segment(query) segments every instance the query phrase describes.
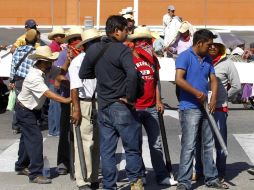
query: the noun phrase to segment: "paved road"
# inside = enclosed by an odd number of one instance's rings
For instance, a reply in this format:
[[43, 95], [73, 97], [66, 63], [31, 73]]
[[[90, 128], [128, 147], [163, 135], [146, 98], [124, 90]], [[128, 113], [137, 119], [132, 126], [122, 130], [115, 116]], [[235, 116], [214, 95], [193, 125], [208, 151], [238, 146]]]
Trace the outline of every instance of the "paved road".
[[[58, 138], [47, 136], [47, 131], [43, 131], [44, 137], [44, 155], [48, 156], [51, 168], [51, 173], [53, 176], [53, 183], [49, 185], [44, 185], [30, 184], [26, 176], [16, 176], [13, 170], [14, 164], [17, 158], [18, 142], [19, 135], [13, 135], [10, 130], [11, 114], [7, 112], [0, 115], [0, 127], [1, 131], [0, 136], [0, 190], [45, 190], [43, 189], [65, 190], [76, 189], [75, 182], [71, 181], [68, 176], [64, 176], [56, 177], [54, 170], [56, 166], [56, 158]], [[253, 189], [253, 182], [254, 176], [250, 176], [246, 171], [254, 162], [254, 151], [253, 147], [254, 141], [253, 114], [253, 110], [244, 110], [242, 105], [231, 105], [228, 123], [228, 145], [229, 153], [226, 180], [230, 186], [230, 189], [240, 190], [249, 190]], [[174, 85], [163, 81], [162, 86], [163, 101], [168, 104], [171, 109], [167, 109], [165, 113], [165, 122], [168, 141], [174, 171], [177, 172], [179, 162], [180, 148], [180, 132], [177, 109], [177, 102], [174, 93]], [[154, 173], [151, 167], [146, 135], [144, 132], [143, 155], [148, 172], [148, 183], [145, 189], [148, 190], [154, 190], [167, 189], [174, 190], [176, 187], [161, 187], [157, 186], [154, 177]], [[117, 148], [119, 175], [119, 189], [129, 190], [129, 189], [126, 177], [124, 171], [125, 162], [121, 142], [119, 142], [118, 150]], [[201, 182], [193, 184], [194, 189], [202, 190], [206, 189]]]

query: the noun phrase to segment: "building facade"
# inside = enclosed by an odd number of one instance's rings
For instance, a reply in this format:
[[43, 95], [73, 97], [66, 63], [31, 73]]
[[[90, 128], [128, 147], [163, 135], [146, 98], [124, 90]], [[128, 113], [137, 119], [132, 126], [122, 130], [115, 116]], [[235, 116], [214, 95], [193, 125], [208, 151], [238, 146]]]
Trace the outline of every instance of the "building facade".
[[[105, 22], [108, 16], [114, 14], [118, 14], [121, 9], [129, 6], [134, 7], [134, 1], [138, 4], [138, 24], [143, 25], [162, 25], [162, 17], [167, 11], [168, 5], [174, 5], [176, 9], [175, 13], [179, 16], [195, 25], [208, 25], [249, 26], [254, 25], [254, 13], [253, 15], [254, 0], [173, 0], [100, 0], [100, 12], [99, 21], [100, 25], [105, 25]], [[0, 0], [0, 25], [24, 25], [25, 19], [32, 18], [36, 20], [40, 26], [45, 25], [84, 25], [85, 16], [91, 16], [95, 25], [97, 21], [97, 0]]]

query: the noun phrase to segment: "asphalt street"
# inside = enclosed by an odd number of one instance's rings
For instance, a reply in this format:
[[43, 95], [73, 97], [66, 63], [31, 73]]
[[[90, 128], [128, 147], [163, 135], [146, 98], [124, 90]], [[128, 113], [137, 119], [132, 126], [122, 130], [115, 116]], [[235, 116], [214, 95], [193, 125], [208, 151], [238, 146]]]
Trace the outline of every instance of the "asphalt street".
[[[18, 143], [19, 135], [13, 135], [11, 128], [12, 113], [7, 112], [0, 115], [0, 189], [3, 190], [55, 190], [64, 190], [77, 189], [75, 182], [71, 181], [68, 175], [66, 176], [56, 176], [55, 172], [58, 138], [47, 136], [47, 131], [43, 131], [44, 141], [44, 154], [49, 158], [51, 169], [51, 174], [53, 179], [53, 183], [49, 185], [44, 185], [30, 184], [27, 177], [23, 176], [17, 176], [14, 171], [14, 164], [17, 158]], [[254, 142], [254, 125], [253, 110], [244, 109], [242, 104], [230, 104], [230, 108], [228, 120], [228, 145], [229, 155], [227, 161], [227, 168], [225, 181], [229, 184], [231, 190], [253, 190], [253, 184], [254, 176], [249, 175], [246, 170], [254, 164], [254, 150], [253, 146]], [[162, 97], [167, 109], [165, 110], [164, 118], [166, 129], [168, 145], [173, 167], [173, 171], [177, 175], [181, 147], [180, 140], [181, 132], [178, 117], [178, 103], [175, 96], [175, 88], [174, 84], [167, 82], [162, 82]], [[144, 145], [143, 150], [144, 161], [148, 171], [147, 179], [148, 183], [145, 188], [147, 190], [154, 190], [167, 189], [174, 190], [176, 187], [163, 187], [156, 184], [154, 173], [151, 167], [149, 152], [147, 145], [147, 139], [144, 131], [143, 136]], [[124, 153], [122, 149], [121, 142], [117, 148], [119, 175], [118, 187], [122, 190], [128, 190], [129, 188], [124, 169]], [[25, 31], [22, 29], [0, 29], [0, 44], [11, 44], [15, 38], [22, 34]], [[254, 41], [253, 33], [249, 32], [243, 32], [238, 34], [239, 36], [249, 41]], [[196, 183], [193, 183], [193, 189], [203, 190], [204, 189], [208, 189], [203, 184], [202, 180]], [[42, 32], [47, 32], [47, 30], [42, 30]]]

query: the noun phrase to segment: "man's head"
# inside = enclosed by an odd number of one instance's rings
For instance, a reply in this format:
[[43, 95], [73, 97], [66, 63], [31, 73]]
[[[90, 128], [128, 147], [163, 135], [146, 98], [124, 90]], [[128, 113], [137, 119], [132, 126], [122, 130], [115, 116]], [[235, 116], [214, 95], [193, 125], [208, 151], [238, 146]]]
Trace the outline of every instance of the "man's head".
[[144, 42], [148, 42], [146, 43], [151, 44], [152, 42], [152, 37], [153, 37], [149, 29], [150, 28], [148, 28], [144, 26], [141, 26], [137, 27], [134, 31], [134, 33], [128, 36], [128, 39], [134, 43], [135, 45], [138, 42], [142, 41]]
[[59, 54], [59, 52], [56, 52], [52, 53], [51, 49], [47, 46], [39, 46], [36, 50], [34, 54], [29, 55], [28, 58], [34, 60], [34, 61], [33, 65], [40, 69], [41, 70], [45, 73], [48, 73], [50, 70], [52, 66], [52, 63], [58, 58]]
[[171, 6], [168, 6], [168, 13], [170, 17], [174, 17], [175, 15], [175, 7], [173, 5], [169, 5]]
[[179, 29], [180, 30], [178, 30], [182, 38], [186, 39], [187, 38], [190, 36], [190, 30], [189, 32], [190, 27], [189, 23], [186, 21], [182, 22], [182, 23]]
[[193, 47], [198, 55], [202, 57], [206, 56], [208, 53], [209, 49], [213, 43], [213, 38], [214, 40], [217, 36], [215, 35], [210, 31], [206, 29], [202, 29], [195, 32], [193, 38]]
[[213, 60], [214, 59], [217, 58], [219, 56], [225, 55], [226, 53], [226, 48], [220, 36], [216, 34], [217, 37], [213, 40], [213, 44], [210, 46], [209, 50], [209, 54]]
[[63, 38], [65, 37], [65, 33], [62, 27], [54, 27], [51, 33], [48, 34], [48, 38], [49, 40], [53, 40], [59, 44], [62, 44], [63, 42]]
[[124, 17], [117, 15], [113, 15], [108, 18], [106, 22], [106, 32], [107, 36], [115, 38], [117, 41], [124, 42], [126, 40], [128, 33], [127, 27], [128, 25], [127, 21]]
[[37, 22], [36, 24], [35, 20], [31, 19], [27, 19], [29, 20], [26, 20], [25, 25], [25, 27], [27, 30], [32, 29], [37, 29]]
[[27, 46], [28, 45], [33, 45], [34, 46], [38, 39], [37, 35], [38, 35], [36, 30], [35, 29], [31, 29], [27, 31], [26, 34], [25, 38]]

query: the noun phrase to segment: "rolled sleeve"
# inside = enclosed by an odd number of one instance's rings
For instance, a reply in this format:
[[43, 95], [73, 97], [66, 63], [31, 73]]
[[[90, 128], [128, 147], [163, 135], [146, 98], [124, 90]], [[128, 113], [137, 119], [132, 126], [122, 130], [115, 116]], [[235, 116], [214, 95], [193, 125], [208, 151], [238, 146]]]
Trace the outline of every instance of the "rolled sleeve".
[[82, 81], [79, 77], [78, 72], [79, 74], [80, 67], [79, 67], [75, 65], [71, 66], [73, 65], [71, 65], [68, 70], [69, 71], [70, 81], [70, 89], [74, 89], [82, 87], [83, 85], [82, 86]]

